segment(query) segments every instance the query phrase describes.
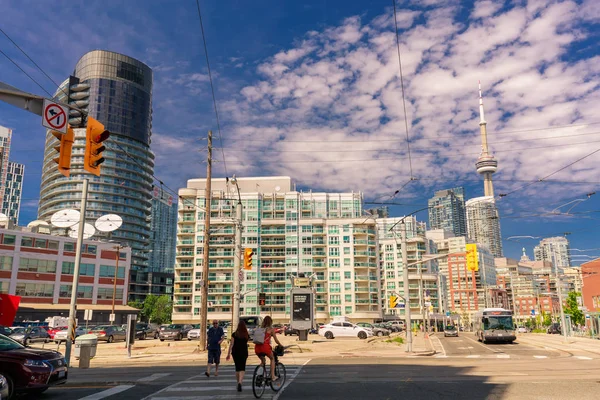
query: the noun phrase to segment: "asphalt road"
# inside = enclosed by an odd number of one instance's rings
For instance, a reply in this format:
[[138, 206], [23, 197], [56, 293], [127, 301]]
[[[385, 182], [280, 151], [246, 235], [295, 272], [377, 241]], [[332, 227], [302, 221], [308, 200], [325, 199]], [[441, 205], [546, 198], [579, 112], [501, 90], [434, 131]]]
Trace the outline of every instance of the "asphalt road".
[[[306, 365], [287, 365], [287, 385], [278, 395], [268, 390], [263, 398], [274, 399], [417, 399], [576, 399], [583, 400], [600, 398], [600, 354], [589, 352], [570, 352], [551, 349], [531, 341], [526, 344], [518, 341], [511, 345], [482, 345], [467, 332], [458, 338], [433, 337], [440, 353], [429, 357], [335, 357], [311, 360]], [[102, 368], [98, 367], [86, 370], [71, 369], [69, 382], [66, 386], [52, 388], [42, 396], [36, 396], [34, 400], [117, 400], [155, 400], [252, 399], [251, 378], [247, 376], [242, 394], [235, 390], [234, 372], [232, 366], [224, 366], [218, 377], [205, 378], [203, 365], [191, 366], [153, 366]], [[252, 374], [253, 366], [248, 366], [248, 375]], [[33, 400], [33, 397], [22, 397], [23, 400]]]

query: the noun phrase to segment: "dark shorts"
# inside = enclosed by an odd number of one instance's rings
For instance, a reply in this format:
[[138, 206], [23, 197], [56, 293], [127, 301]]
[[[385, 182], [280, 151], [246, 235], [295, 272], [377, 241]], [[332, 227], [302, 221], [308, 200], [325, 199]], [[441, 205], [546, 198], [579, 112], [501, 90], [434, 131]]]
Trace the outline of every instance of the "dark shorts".
[[248, 359], [248, 354], [242, 354], [240, 355], [233, 355], [233, 359], [235, 364], [235, 370], [236, 372], [245, 371], [246, 367], [247, 357]]
[[220, 364], [220, 362], [221, 350], [208, 350], [208, 364]]

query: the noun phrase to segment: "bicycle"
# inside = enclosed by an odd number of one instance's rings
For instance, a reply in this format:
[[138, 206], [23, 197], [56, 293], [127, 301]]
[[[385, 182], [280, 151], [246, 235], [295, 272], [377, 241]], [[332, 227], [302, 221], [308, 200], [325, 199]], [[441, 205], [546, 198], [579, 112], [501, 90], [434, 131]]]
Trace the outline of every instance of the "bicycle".
[[266, 364], [266, 354], [261, 352], [258, 356], [262, 356], [264, 361], [255, 368], [252, 381], [252, 387], [253, 393], [256, 398], [261, 398], [268, 384], [274, 392], [278, 392], [284, 386], [286, 378], [286, 372], [285, 365], [279, 361], [279, 357], [283, 356], [284, 351], [287, 347], [277, 346], [273, 351], [275, 366], [274, 374], [279, 378], [273, 382], [270, 376], [270, 369], [267, 369]]

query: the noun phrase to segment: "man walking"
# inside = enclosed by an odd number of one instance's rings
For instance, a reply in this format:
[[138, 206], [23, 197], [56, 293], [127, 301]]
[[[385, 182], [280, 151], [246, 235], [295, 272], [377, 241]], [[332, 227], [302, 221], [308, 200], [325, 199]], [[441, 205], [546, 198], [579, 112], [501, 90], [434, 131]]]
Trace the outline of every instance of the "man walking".
[[207, 338], [208, 361], [207, 366], [207, 370], [204, 374], [208, 377], [210, 377], [210, 368], [211, 364], [215, 364], [215, 372], [214, 376], [218, 376], [218, 371], [220, 362], [221, 350], [221, 344], [224, 339], [224, 332], [222, 328], [218, 325], [218, 320], [214, 320], [212, 325], [208, 331]]

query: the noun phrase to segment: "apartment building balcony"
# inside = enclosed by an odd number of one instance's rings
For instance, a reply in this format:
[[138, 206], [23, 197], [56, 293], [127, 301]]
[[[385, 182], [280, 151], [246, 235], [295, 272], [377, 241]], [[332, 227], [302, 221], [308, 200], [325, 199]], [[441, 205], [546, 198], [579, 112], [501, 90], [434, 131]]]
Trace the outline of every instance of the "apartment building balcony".
[[214, 258], [230, 258], [234, 257], [234, 251], [232, 250], [224, 250], [222, 251], [210, 251], [209, 253], [209, 257]]
[[191, 287], [175, 287], [174, 290], [174, 294], [183, 294], [192, 293], [192, 291], [193, 291]]
[[229, 294], [233, 292], [233, 289], [230, 287], [223, 287], [219, 288], [209, 288], [208, 291], [209, 294]]
[[326, 252], [325, 251], [317, 250], [313, 250], [312, 252], [312, 256], [315, 257], [324, 257], [326, 256]]
[[173, 304], [177, 306], [190, 306], [191, 308], [192, 302], [191, 300], [174, 300]]
[[274, 228], [276, 229], [271, 228], [261, 229], [261, 236], [285, 236], [286, 233], [285, 228], [281, 229], [282, 228]]
[[176, 243], [177, 246], [194, 246], [195, 244], [193, 238], [191, 239], [186, 239], [178, 240]]
[[286, 244], [285, 239], [281, 239], [269, 238], [270, 239], [265, 239], [261, 240], [261, 247], [283, 246]]

